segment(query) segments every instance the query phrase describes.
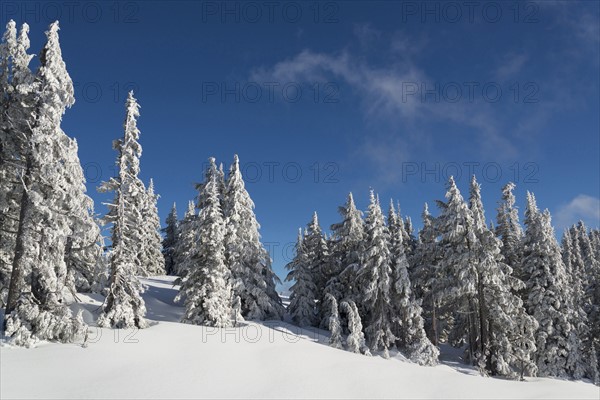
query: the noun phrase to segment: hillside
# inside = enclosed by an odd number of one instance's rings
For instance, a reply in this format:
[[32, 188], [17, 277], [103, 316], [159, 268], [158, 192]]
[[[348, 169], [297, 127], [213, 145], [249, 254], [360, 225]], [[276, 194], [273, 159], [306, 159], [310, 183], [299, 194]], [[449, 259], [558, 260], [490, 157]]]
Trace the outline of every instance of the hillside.
[[[7, 398], [335, 398], [581, 398], [599, 399], [600, 388], [588, 383], [529, 377], [525, 383], [482, 377], [471, 369], [457, 363], [451, 351], [443, 351], [443, 362], [435, 367], [421, 367], [406, 361], [396, 353], [389, 361], [379, 357], [368, 357], [334, 349], [326, 345], [326, 331], [302, 330], [285, 322], [243, 323], [239, 328], [219, 329], [177, 323], [183, 309], [172, 302], [176, 292], [169, 276], [143, 280], [149, 286], [144, 294], [152, 327], [141, 331], [117, 331], [92, 327], [87, 348], [74, 344], [42, 343], [32, 350], [3, 345], [1, 349], [0, 397]], [[99, 295], [81, 295], [86, 322], [92, 323], [102, 300]]]

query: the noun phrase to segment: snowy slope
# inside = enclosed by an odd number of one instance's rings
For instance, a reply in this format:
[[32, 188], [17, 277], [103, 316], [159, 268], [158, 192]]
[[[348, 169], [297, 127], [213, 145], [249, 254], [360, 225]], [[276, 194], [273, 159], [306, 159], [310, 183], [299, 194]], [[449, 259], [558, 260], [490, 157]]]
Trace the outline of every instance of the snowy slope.
[[[388, 361], [380, 357], [367, 357], [331, 348], [326, 345], [326, 332], [315, 330], [301, 330], [284, 322], [246, 323], [239, 328], [219, 329], [177, 323], [184, 310], [172, 302], [176, 293], [169, 276], [143, 280], [149, 286], [144, 296], [153, 326], [141, 331], [115, 331], [108, 329], [92, 328], [87, 349], [80, 346], [44, 343], [31, 350], [5, 346], [1, 348], [0, 398], [311, 398], [585, 398], [600, 399], [600, 388], [587, 383], [535, 378], [522, 382], [480, 377], [472, 370], [448, 360], [436, 367], [421, 367], [405, 361], [398, 355]], [[82, 296], [85, 318], [89, 323], [94, 319], [102, 300], [100, 296]]]

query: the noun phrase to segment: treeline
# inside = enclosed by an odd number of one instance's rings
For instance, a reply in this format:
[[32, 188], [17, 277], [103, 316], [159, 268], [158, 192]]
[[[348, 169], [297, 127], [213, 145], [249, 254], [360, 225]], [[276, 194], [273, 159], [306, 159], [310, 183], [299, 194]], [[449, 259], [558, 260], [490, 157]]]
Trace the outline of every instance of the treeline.
[[468, 199], [464, 199], [452, 178], [448, 181], [445, 201], [437, 201], [439, 216], [431, 215], [426, 203], [422, 214], [423, 226], [415, 235], [410, 217], [403, 218], [391, 202], [386, 220], [377, 196], [372, 192], [365, 219], [355, 205], [352, 194], [339, 210], [341, 221], [331, 226], [331, 234], [325, 234], [319, 225], [316, 212], [304, 231], [299, 231], [295, 258], [286, 266], [290, 271], [286, 280], [293, 282], [288, 311], [295, 322], [302, 326], [317, 326], [331, 330], [331, 346], [342, 347], [342, 332], [348, 334], [345, 344], [349, 350], [366, 354], [377, 351], [387, 357], [389, 348], [395, 348], [420, 365], [436, 363], [440, 342], [464, 349], [464, 360], [478, 367], [484, 374], [517, 378], [525, 375], [598, 380], [600, 337], [600, 231], [587, 229], [582, 221], [565, 231], [561, 246], [557, 241], [548, 210], [539, 211], [533, 194], [528, 193], [523, 232], [513, 194], [514, 184], [510, 183], [503, 188], [495, 225], [487, 224], [478, 183], [473, 176]]

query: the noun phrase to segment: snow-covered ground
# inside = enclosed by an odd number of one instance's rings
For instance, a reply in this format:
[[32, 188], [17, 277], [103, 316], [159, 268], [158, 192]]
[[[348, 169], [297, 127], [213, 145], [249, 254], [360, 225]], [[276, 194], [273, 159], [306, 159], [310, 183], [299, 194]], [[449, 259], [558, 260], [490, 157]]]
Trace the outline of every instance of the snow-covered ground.
[[[537, 378], [529, 378], [524, 382], [481, 377], [473, 370], [456, 362], [451, 352], [444, 352], [442, 364], [435, 367], [421, 367], [406, 361], [396, 353], [390, 360], [353, 354], [327, 346], [326, 331], [302, 330], [284, 322], [246, 323], [237, 328], [219, 329], [177, 323], [184, 310], [172, 302], [176, 293], [170, 276], [143, 280], [148, 287], [144, 295], [152, 327], [141, 331], [92, 328], [88, 340], [88, 346], [44, 343], [32, 349], [1, 346], [0, 395], [1, 399], [16, 398], [419, 398], [579, 398], [600, 399], [600, 388], [589, 383]], [[87, 323], [93, 323], [102, 299], [99, 295], [80, 295]]]

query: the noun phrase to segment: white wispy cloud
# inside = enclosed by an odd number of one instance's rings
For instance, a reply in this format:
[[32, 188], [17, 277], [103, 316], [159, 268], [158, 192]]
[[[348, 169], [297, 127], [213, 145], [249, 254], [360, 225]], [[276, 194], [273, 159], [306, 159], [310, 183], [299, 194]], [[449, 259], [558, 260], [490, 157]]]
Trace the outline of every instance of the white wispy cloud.
[[598, 198], [584, 194], [579, 194], [569, 202], [559, 207], [555, 214], [555, 225], [558, 233], [580, 220], [582, 220], [588, 225], [594, 228], [600, 227], [600, 198]]
[[[460, 101], [452, 102], [443, 99], [436, 101], [421, 97], [420, 92], [423, 86], [430, 90], [445, 82], [436, 82], [419, 61], [428, 43], [428, 37], [417, 37], [398, 31], [386, 35], [367, 24], [354, 27], [359, 46], [349, 45], [335, 52], [322, 52], [306, 49], [275, 63], [254, 69], [250, 74], [252, 80], [267, 82], [296, 82], [300, 83], [337, 82], [341, 88], [341, 100], [350, 95], [359, 100], [361, 113], [366, 123], [365, 141], [357, 144], [357, 150], [378, 169], [392, 171], [398, 159], [432, 151], [431, 143], [435, 143], [434, 137], [442, 133], [426, 129], [432, 124], [445, 124], [461, 132], [459, 140], [473, 144], [469, 148], [471, 157], [497, 161], [518, 159], [526, 148], [528, 157], [536, 153], [538, 139], [548, 121], [559, 110], [563, 112], [584, 97], [582, 93], [594, 92], [595, 88], [582, 89], [583, 83], [574, 80], [562, 81], [558, 78], [542, 75], [536, 83], [539, 91], [534, 94], [539, 103], [524, 105], [518, 102], [490, 103], [480, 96], [471, 102], [464, 87]], [[509, 52], [500, 57], [495, 68], [490, 68], [488, 81], [518, 81], [530, 60], [529, 54], [521, 52]], [[375, 39], [381, 46], [377, 47], [378, 59], [386, 59], [385, 63], [373, 63], [367, 45]], [[397, 156], [391, 161], [384, 161], [391, 156], [389, 148], [403, 150], [392, 152]], [[569, 67], [563, 62], [559, 68], [577, 71], [577, 65]], [[416, 85], [421, 86], [416, 94], [409, 94], [408, 90]], [[504, 99], [513, 93], [506, 87], [502, 87]], [[562, 46], [555, 58], [564, 58]], [[397, 177], [390, 175], [383, 181], [391, 181]], [[530, 92], [521, 87], [524, 95]], [[577, 76], [574, 72], [569, 77]]]
[[[295, 56], [281, 61], [270, 67], [262, 67], [253, 71], [251, 78], [257, 81], [300, 82], [325, 82], [333, 79], [343, 83], [362, 99], [362, 110], [366, 119], [375, 120], [381, 122], [383, 118], [396, 121], [399, 117], [408, 123], [423, 120], [437, 120], [451, 122], [471, 128], [474, 143], [479, 144], [482, 154], [492, 150], [497, 154], [501, 154], [508, 158], [514, 156], [516, 151], [512, 143], [499, 133], [497, 128], [498, 124], [490, 104], [476, 100], [472, 102], [463, 97], [457, 102], [423, 100], [419, 93], [411, 95], [410, 90], [420, 90], [422, 84], [429, 89], [434, 88], [436, 83], [406, 55], [385, 67], [376, 67], [371, 65], [362, 57], [356, 56], [345, 50], [335, 54], [319, 53], [306, 49]], [[395, 48], [402, 47], [402, 42], [395, 41]]]
[[510, 53], [505, 56], [503, 62], [499, 65], [494, 74], [496, 79], [500, 81], [506, 80], [512, 78], [520, 72], [525, 64], [528, 60], [528, 56], [524, 54], [518, 54]]

